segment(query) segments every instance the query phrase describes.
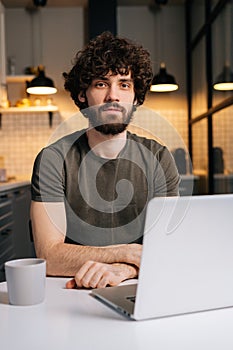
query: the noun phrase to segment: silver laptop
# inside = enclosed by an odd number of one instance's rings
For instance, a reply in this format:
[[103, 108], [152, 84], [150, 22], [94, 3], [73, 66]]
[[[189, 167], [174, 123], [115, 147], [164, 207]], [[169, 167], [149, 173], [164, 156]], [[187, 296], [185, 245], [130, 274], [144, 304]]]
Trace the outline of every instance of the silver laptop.
[[141, 320], [230, 307], [233, 307], [233, 194], [214, 195], [187, 197], [154, 198], [149, 202], [146, 215], [142, 256], [138, 284], [132, 284], [93, 290], [91, 295], [110, 307], [131, 319]]

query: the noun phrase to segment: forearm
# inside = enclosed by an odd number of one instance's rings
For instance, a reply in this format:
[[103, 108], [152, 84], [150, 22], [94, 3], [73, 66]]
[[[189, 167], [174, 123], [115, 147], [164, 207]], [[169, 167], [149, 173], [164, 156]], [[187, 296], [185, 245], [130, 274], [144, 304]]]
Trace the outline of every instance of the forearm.
[[32, 202], [31, 209], [31, 216], [34, 242], [37, 256], [46, 259], [47, 263], [47, 274], [61, 276], [72, 276], [88, 261], [95, 261], [109, 264], [118, 263], [125, 263], [134, 265], [139, 267], [141, 255], [141, 244], [127, 244], [113, 245], [104, 247], [92, 246], [83, 246], [64, 243], [64, 240], [66, 232], [66, 223], [63, 203], [46, 203]]
[[[43, 247], [43, 250], [39, 249], [37, 255], [46, 259], [47, 263], [47, 275], [73, 276], [80, 269], [83, 264], [90, 260], [105, 263], [111, 264], [116, 263], [125, 263], [132, 264], [136, 263], [127, 249], [128, 245], [124, 244], [104, 247], [83, 246], [63, 243], [62, 241], [51, 246]], [[136, 267], [130, 266], [129, 271], [132, 275], [136, 275]], [[129, 248], [132, 250], [132, 247]]]

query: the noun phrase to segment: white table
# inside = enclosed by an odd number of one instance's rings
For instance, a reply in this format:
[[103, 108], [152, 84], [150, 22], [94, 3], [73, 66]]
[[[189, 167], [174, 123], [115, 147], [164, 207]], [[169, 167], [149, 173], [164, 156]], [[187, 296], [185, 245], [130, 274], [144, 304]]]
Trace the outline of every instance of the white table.
[[46, 293], [46, 301], [39, 305], [23, 307], [9, 305], [8, 300], [6, 282], [0, 283], [0, 350], [57, 350], [64, 349], [69, 350], [73, 349], [90, 350], [113, 350], [117, 349], [149, 350], [153, 349], [160, 350], [203, 350], [233, 350], [233, 308], [222, 310], [198, 313], [180, 316], [138, 322], [128, 320], [124, 318], [100, 303], [89, 295], [89, 291], [81, 290], [65, 290], [66, 278], [47, 278]]

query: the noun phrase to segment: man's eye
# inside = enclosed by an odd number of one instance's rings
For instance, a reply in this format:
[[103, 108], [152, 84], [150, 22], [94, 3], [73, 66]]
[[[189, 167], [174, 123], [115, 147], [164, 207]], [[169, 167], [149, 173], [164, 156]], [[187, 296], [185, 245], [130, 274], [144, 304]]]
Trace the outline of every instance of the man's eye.
[[100, 87], [101, 88], [106, 86], [106, 83], [102, 82], [98, 82], [95, 84], [96, 87]]
[[125, 89], [129, 89], [130, 88], [130, 84], [128, 83], [122, 83], [122, 88]]

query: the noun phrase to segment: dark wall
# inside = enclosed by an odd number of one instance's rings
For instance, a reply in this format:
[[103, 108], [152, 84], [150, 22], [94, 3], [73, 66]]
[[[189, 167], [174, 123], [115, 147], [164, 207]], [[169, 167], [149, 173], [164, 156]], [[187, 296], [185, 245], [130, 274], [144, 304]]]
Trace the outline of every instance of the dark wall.
[[117, 0], [89, 0], [87, 12], [88, 28], [88, 38], [90, 39], [103, 32], [107, 30], [111, 32], [115, 35], [117, 34]]

